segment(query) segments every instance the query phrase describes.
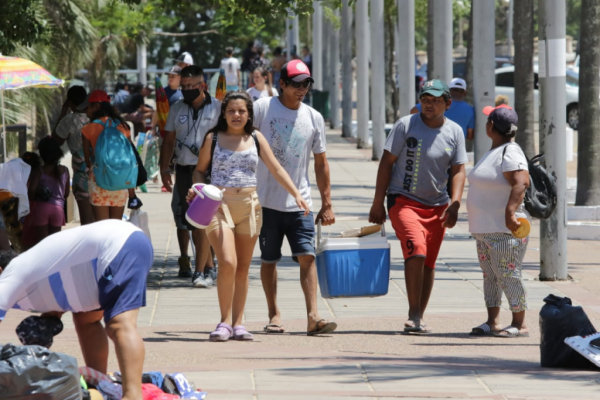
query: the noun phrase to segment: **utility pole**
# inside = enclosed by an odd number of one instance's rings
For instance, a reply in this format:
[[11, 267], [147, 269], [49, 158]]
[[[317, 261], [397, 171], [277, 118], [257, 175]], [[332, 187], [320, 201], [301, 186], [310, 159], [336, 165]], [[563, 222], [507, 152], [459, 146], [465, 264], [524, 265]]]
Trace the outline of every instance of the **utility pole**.
[[487, 136], [485, 127], [487, 122], [487, 117], [481, 113], [485, 106], [494, 106], [495, 102], [495, 5], [493, 1], [475, 1], [472, 3], [473, 11], [473, 55], [473, 90], [475, 114], [476, 118], [474, 151], [475, 163], [491, 148], [491, 139]]
[[313, 27], [312, 34], [312, 69], [311, 73], [314, 80], [313, 89], [321, 91], [323, 90], [322, 79], [323, 74], [322, 65], [322, 44], [323, 38], [322, 34], [323, 10], [319, 1], [313, 1], [313, 7], [314, 11], [312, 17], [312, 23]]
[[341, 31], [341, 37], [345, 39], [341, 41], [342, 76], [342, 137], [352, 137], [352, 114], [353, 108], [352, 99], [353, 85], [352, 58], [352, 22], [353, 18], [352, 9], [349, 5], [349, 0], [342, 0]]
[[[335, 27], [331, 22], [331, 40], [330, 49], [331, 57], [330, 64], [332, 80], [330, 102], [330, 125], [332, 129], [336, 129], [340, 127], [340, 100], [339, 96], [340, 76], [340, 65], [339, 61], [340, 57], [340, 29]], [[335, 15], [339, 20], [339, 10], [335, 10]]]
[[566, 7], [565, 0], [540, 0], [538, 13], [539, 21], [539, 43], [538, 41], [540, 94], [539, 131], [539, 148], [545, 155], [545, 169], [556, 178], [557, 188], [557, 207], [549, 218], [541, 221], [540, 230], [540, 280], [568, 280], [567, 249], [566, 183], [566, 149], [565, 145], [566, 125], [566, 100], [565, 96], [566, 76]]
[[[331, 65], [331, 45], [332, 23], [324, 14], [323, 19], [323, 39], [322, 52], [323, 84], [323, 90], [329, 93], [329, 102], [331, 103], [332, 72]], [[332, 116], [330, 112], [329, 117]]]
[[385, 41], [384, 34], [384, 0], [371, 0], [371, 11], [370, 15], [371, 19], [371, 102], [373, 149], [372, 160], [379, 160], [383, 154], [383, 149], [385, 142], [385, 60], [384, 45]]
[[[453, 48], [453, 18], [452, 1], [444, 0], [433, 0], [428, 4], [433, 4], [434, 8], [432, 11], [434, 20], [433, 29], [433, 44], [435, 55], [435, 64], [433, 70], [428, 70], [428, 79], [439, 79], [445, 83], [448, 84], [453, 77], [453, 66], [452, 62]], [[494, 25], [494, 20], [486, 23]], [[487, 3], [488, 1], [482, 1]], [[475, 4], [478, 2], [472, 2]]]
[[286, 20], [286, 27], [287, 49], [287, 59], [289, 62], [292, 58], [292, 54], [295, 54], [299, 52], [298, 45], [299, 47], [299, 31], [298, 26], [299, 20], [297, 15], [295, 15], [291, 9], [288, 13], [288, 17]]
[[398, 51], [396, 58], [398, 69], [398, 77], [400, 84], [400, 105], [399, 109], [401, 117], [408, 115], [415, 102], [415, 38], [414, 15], [414, 0], [397, 0], [398, 12], [398, 26], [399, 30]]
[[369, 131], [368, 127], [369, 121], [369, 44], [369, 0], [356, 0], [356, 32], [357, 64], [357, 129], [358, 137], [357, 148], [369, 148]]
[[147, 85], [147, 50], [145, 44], [137, 44], [137, 62], [138, 78], [138, 82], [143, 85]]
[[513, 20], [514, 0], [509, 0], [509, 6], [507, 18], [507, 54], [510, 59], [512, 59], [513, 55], [512, 49], [513, 29]]

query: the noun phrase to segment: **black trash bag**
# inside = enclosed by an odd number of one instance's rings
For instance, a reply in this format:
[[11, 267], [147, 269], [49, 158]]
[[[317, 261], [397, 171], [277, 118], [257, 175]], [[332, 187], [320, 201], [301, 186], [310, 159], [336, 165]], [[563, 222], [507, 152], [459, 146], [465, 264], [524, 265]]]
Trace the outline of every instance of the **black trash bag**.
[[596, 366], [565, 343], [564, 340], [569, 337], [578, 336], [584, 336], [597, 332], [581, 306], [572, 306], [572, 302], [570, 298], [557, 296], [550, 294], [544, 300], [545, 304], [540, 311], [540, 324], [541, 342], [540, 346], [542, 367], [559, 368], [596, 369]]
[[82, 390], [80, 386], [80, 377], [76, 359], [65, 354], [53, 352], [43, 347], [34, 345], [28, 346], [16, 346], [8, 343], [0, 349], [0, 400], [12, 400], [28, 398], [44, 400], [82, 400]]

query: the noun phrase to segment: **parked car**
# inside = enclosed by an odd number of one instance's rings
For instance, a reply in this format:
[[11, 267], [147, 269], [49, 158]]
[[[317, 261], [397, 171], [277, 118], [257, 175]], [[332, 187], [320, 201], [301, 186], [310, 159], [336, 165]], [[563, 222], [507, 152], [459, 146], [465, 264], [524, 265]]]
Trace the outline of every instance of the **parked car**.
[[[459, 57], [453, 59], [453, 78], [457, 77], [465, 79], [466, 77], [466, 57]], [[427, 63], [423, 63], [421, 67], [416, 70], [416, 75], [420, 82], [420, 88], [427, 80]], [[495, 57], [495, 68], [499, 68], [513, 65], [513, 61], [507, 57]]]
[[[572, 129], [577, 130], [578, 126], [578, 109], [579, 93], [578, 74], [571, 70], [567, 70], [566, 82], [566, 102], [567, 106], [566, 110], [567, 118], [567, 122]], [[514, 107], [515, 102], [514, 89], [514, 66], [499, 68], [495, 70], [496, 82], [495, 95], [504, 95], [508, 97], [509, 101], [509, 105]], [[539, 90], [538, 67], [534, 65], [534, 117], [537, 121], [539, 112]]]

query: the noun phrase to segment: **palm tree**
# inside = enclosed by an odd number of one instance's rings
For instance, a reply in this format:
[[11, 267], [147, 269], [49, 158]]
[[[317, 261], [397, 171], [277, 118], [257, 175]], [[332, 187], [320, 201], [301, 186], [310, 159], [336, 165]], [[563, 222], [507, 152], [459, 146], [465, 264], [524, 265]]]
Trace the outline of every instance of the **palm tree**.
[[515, 50], [514, 61], [515, 65], [514, 78], [515, 100], [514, 107], [519, 117], [516, 141], [521, 147], [527, 156], [531, 158], [535, 153], [534, 120], [534, 94], [533, 47], [534, 25], [533, 21], [534, 15], [534, 0], [514, 0], [514, 14], [513, 34]]
[[588, 206], [595, 205], [600, 205], [600, 105], [598, 101], [600, 90], [600, 49], [600, 0], [582, 0], [581, 9], [581, 34], [580, 75], [579, 96], [580, 114], [578, 134], [578, 167], [577, 172], [578, 182], [576, 196], [576, 205]]

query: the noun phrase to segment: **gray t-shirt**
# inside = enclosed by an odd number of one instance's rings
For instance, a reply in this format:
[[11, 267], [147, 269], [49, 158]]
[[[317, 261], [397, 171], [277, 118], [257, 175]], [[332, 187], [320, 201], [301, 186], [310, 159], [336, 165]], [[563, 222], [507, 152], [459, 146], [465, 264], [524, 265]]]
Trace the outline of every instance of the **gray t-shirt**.
[[446, 187], [448, 182], [448, 168], [453, 165], [465, 164], [468, 160], [465, 147], [463, 131], [459, 125], [446, 118], [442, 127], [435, 129], [429, 128], [422, 120], [420, 114], [415, 114], [401, 118], [396, 122], [389, 135], [384, 148], [393, 155], [398, 157], [393, 167], [392, 177], [388, 190], [388, 194], [400, 194], [428, 206], [436, 206], [448, 204], [449, 198]]
[[[308, 174], [311, 153], [320, 154], [326, 152], [326, 141], [324, 120], [320, 113], [303, 103], [298, 110], [291, 110], [282, 105], [278, 97], [258, 99], [254, 104], [254, 124], [265, 137], [278, 161], [287, 172], [302, 195], [312, 209], [311, 191]], [[262, 161], [258, 164], [257, 175], [257, 189], [260, 202], [263, 207], [285, 212], [301, 211], [294, 199], [277, 181], [270, 173]]]
[[181, 166], [197, 165], [199, 152], [204, 142], [204, 138], [209, 130], [216, 126], [221, 110], [221, 102], [214, 98], [210, 98], [210, 102], [207, 101], [204, 106], [195, 112], [191, 106], [181, 100], [172, 105], [170, 109], [165, 127], [165, 131], [173, 131], [176, 133], [175, 154], [175, 162]]
[[82, 155], [82, 145], [81, 130], [89, 121], [88, 117], [83, 113], [69, 113], [62, 119], [56, 128], [56, 134], [61, 138], [67, 140], [67, 144], [71, 153], [78, 155]]

